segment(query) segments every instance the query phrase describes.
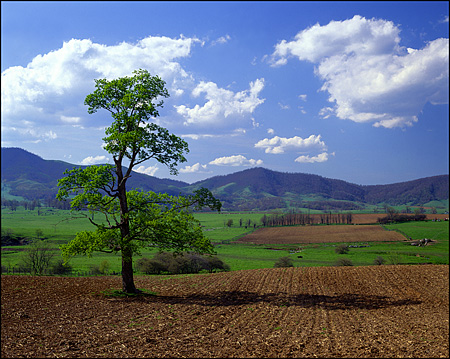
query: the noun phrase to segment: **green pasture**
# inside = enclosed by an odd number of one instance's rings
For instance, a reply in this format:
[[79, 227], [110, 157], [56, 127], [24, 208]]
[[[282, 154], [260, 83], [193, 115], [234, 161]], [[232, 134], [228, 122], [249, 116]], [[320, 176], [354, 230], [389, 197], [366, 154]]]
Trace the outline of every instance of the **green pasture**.
[[[260, 226], [263, 213], [253, 212], [227, 212], [223, 213], [196, 213], [195, 217], [201, 222], [206, 236], [214, 243], [218, 257], [230, 266], [231, 270], [241, 270], [263, 268], [272, 268], [276, 260], [285, 256], [291, 257], [295, 266], [327, 266], [334, 265], [338, 259], [346, 258], [352, 261], [353, 265], [373, 265], [376, 257], [382, 257], [386, 264], [418, 264], [422, 263], [449, 264], [449, 222], [414, 222], [386, 225], [386, 230], [397, 230], [413, 239], [430, 238], [433, 244], [423, 247], [411, 246], [410, 241], [405, 238], [405, 242], [372, 242], [348, 243], [352, 245], [358, 245], [358, 248], [350, 248], [348, 254], [335, 254], [335, 248], [340, 243], [295, 245], [257, 245], [232, 242], [239, 237], [254, 230], [254, 225]], [[75, 236], [77, 231], [95, 229], [87, 218], [83, 218], [79, 215], [73, 215], [68, 211], [44, 208], [27, 211], [20, 207], [17, 211], [2, 208], [1, 217], [1, 231], [11, 231], [15, 234], [32, 239], [37, 238], [36, 229], [40, 229], [46, 241], [52, 244], [59, 259], [59, 245], [66, 243]], [[100, 253], [95, 253], [92, 257], [76, 256], [69, 260], [74, 270], [89, 271], [92, 265], [97, 265], [106, 260], [109, 265], [109, 271], [119, 272], [121, 268], [121, 259], [119, 255]], [[1, 260], [3, 266], [14, 266], [18, 264], [26, 246], [11, 246], [6, 250], [2, 250]], [[156, 253], [158, 249], [150, 248], [142, 251], [141, 256], [150, 257]], [[230, 219], [234, 220], [231, 226], [227, 225]]]

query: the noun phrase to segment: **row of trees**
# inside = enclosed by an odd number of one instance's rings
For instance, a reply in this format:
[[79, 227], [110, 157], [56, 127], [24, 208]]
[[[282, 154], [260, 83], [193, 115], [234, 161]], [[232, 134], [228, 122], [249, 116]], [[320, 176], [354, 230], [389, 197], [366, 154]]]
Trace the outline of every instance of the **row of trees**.
[[1, 200], [1, 206], [7, 208], [8, 208], [13, 211], [17, 210], [19, 206], [23, 206], [25, 210], [33, 210], [37, 208], [41, 207], [41, 202], [38, 200], [26, 201], [22, 201], [6, 199], [2, 197]]
[[317, 224], [317, 220], [321, 224], [352, 224], [352, 213], [348, 213], [338, 213], [334, 214], [330, 213], [317, 214], [313, 216], [309, 214], [297, 213], [275, 214], [269, 216], [265, 215], [260, 219], [264, 227], [278, 226], [303, 225], [312, 224]]
[[417, 221], [421, 221], [425, 220], [427, 216], [424, 214], [416, 213], [412, 215], [410, 214], [401, 214], [396, 212], [394, 213], [388, 213], [388, 215], [384, 217], [378, 218], [377, 221], [378, 223], [383, 224], [399, 222]]

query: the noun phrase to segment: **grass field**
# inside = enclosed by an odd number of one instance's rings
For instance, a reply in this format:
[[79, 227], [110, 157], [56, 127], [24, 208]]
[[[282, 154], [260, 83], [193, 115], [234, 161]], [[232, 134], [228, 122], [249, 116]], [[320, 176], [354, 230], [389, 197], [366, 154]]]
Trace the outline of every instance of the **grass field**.
[[[252, 244], [236, 240], [247, 234], [254, 237], [256, 234], [254, 226], [261, 226], [260, 220], [265, 213], [238, 212], [234, 213], [195, 213], [196, 218], [201, 222], [207, 237], [214, 243], [218, 257], [230, 266], [232, 270], [271, 268], [279, 257], [288, 256], [294, 261], [294, 266], [332, 266], [341, 258], [347, 258], [356, 266], [374, 264], [374, 259], [380, 256], [389, 264], [417, 264], [422, 263], [449, 264], [449, 222], [439, 221], [414, 222], [388, 225], [383, 227], [393, 232], [384, 230], [379, 226], [346, 226], [342, 225], [295, 227], [284, 227], [287, 232], [294, 228], [312, 231], [309, 235], [324, 239], [323, 231], [337, 232], [346, 228], [356, 232], [368, 227], [374, 228], [377, 236], [384, 235], [386, 240], [374, 242], [366, 236], [357, 237], [350, 241], [348, 233], [340, 237], [335, 235], [334, 243], [330, 240], [317, 240], [312, 243], [303, 243], [294, 241], [290, 244], [282, 243], [274, 238], [273, 243]], [[37, 237], [36, 230], [40, 228], [46, 241], [52, 244], [59, 257], [58, 246], [72, 239], [77, 231], [94, 229], [87, 219], [71, 215], [69, 211], [58, 210], [47, 208], [31, 211], [26, 211], [19, 207], [18, 211], [2, 210], [2, 231], [10, 231], [15, 234], [32, 239]], [[92, 257], [78, 256], [73, 257], [70, 262], [75, 270], [88, 271], [92, 265], [98, 265], [103, 261], [108, 261], [110, 271], [120, 272], [121, 268], [121, 256], [102, 253], [95, 253]], [[19, 262], [26, 246], [12, 246], [6, 248], [2, 246], [2, 266], [16, 266]], [[423, 247], [412, 247], [409, 241], [402, 241], [408, 237], [414, 239], [431, 238], [434, 244]], [[354, 222], [364, 223], [375, 220], [383, 214], [354, 214]], [[346, 255], [335, 254], [335, 247], [341, 243], [354, 245]], [[147, 249], [142, 252], [142, 256], [149, 257], [156, 253], [157, 249]], [[232, 219], [231, 226], [226, 225]], [[394, 231], [400, 231], [405, 237]], [[331, 238], [329, 233], [326, 237]]]

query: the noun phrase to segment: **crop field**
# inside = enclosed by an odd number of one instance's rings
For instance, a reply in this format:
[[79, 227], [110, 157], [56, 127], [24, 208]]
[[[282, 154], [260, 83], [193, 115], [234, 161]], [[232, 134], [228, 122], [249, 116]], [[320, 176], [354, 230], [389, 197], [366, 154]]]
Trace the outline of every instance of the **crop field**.
[[105, 295], [121, 287], [121, 279], [117, 277], [55, 277], [3, 276], [1, 290], [1, 357], [254, 357], [368, 357], [373, 358], [406, 357], [424, 358], [449, 356], [449, 265], [384, 266], [276, 268], [181, 276], [137, 276], [136, 281], [137, 287], [155, 292], [144, 296], [124, 297]]
[[394, 231], [386, 231], [383, 227], [376, 225], [323, 225], [319, 226], [298, 226], [261, 228], [239, 239], [237, 242], [243, 242], [257, 244], [290, 244], [321, 243], [356, 242], [397, 241], [404, 241], [406, 238], [399, 233]]

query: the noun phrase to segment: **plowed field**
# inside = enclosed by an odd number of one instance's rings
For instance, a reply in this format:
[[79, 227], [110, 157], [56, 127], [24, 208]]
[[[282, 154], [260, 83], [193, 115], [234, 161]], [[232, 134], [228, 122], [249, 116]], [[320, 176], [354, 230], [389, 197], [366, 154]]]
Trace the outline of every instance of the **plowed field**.
[[398, 232], [392, 231], [387, 231], [380, 226], [376, 225], [332, 225], [328, 226], [301, 226], [279, 227], [268, 227], [259, 229], [237, 240], [237, 242], [247, 242], [257, 244], [283, 244], [306, 243], [355, 242], [392, 241], [404, 241], [406, 238]]
[[67, 278], [58, 277], [2, 276], [1, 297], [1, 357], [8, 357], [384, 357], [449, 357], [449, 266], [424, 265], [418, 266], [319, 267], [278, 268], [176, 277], [138, 277], [135, 282], [139, 288], [145, 288], [158, 292], [156, 296], [113, 298], [99, 294], [103, 290], [121, 287], [120, 277]]

